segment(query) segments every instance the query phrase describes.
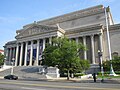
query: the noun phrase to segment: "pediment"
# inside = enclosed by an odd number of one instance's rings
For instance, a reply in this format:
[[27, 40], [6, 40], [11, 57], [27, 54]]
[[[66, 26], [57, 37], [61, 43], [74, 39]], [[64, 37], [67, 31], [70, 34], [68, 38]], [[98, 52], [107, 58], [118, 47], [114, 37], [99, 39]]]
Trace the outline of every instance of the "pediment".
[[25, 36], [30, 36], [38, 34], [48, 33], [48, 32], [57, 30], [58, 28], [57, 27], [53, 27], [42, 25], [32, 25], [32, 26], [24, 30], [16, 36], [16, 38], [27, 37]]

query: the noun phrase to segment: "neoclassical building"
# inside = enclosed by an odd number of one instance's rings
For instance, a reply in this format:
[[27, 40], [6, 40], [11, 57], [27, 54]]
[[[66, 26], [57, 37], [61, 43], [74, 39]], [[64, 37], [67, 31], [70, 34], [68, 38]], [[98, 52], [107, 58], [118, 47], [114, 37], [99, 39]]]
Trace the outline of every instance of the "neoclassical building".
[[55, 17], [40, 21], [36, 21], [33, 23], [23, 26], [23, 28], [19, 30], [16, 31], [15, 41], [11, 41], [6, 43], [4, 47], [5, 54], [6, 58], [5, 63], [7, 65], [11, 65], [11, 61], [14, 60], [15, 62], [15, 66], [36, 66], [40, 65], [42, 57], [41, 56], [45, 48], [45, 44], [48, 43], [52, 43], [52, 39], [55, 37], [60, 37], [64, 35], [70, 39], [72, 39], [76, 41], [76, 43], [82, 43], [87, 47], [87, 51], [84, 51], [82, 55], [83, 55], [82, 58], [90, 61], [91, 65], [98, 64], [100, 63], [98, 52], [99, 50], [102, 54], [101, 57], [102, 59], [100, 60], [107, 60], [111, 59], [112, 52], [113, 53], [117, 53], [119, 56], [120, 52], [120, 46], [119, 48], [120, 40], [120, 24], [114, 24], [111, 12], [109, 7], [105, 8], [103, 5], [100, 5], [96, 6], [85, 9], [70, 13]]

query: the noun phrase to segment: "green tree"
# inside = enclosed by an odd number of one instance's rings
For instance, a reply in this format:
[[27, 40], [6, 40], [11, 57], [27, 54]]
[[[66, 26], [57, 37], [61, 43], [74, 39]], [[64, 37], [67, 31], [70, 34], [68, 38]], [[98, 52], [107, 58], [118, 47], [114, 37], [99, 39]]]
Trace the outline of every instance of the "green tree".
[[53, 66], [53, 67], [57, 65], [60, 70], [62, 71], [66, 71], [68, 75], [68, 79], [67, 77], [68, 81], [70, 76], [69, 73], [70, 72], [74, 73], [79, 72], [83, 72], [81, 71], [85, 70], [89, 68], [89, 63], [86, 62], [88, 61], [82, 60], [80, 58], [80, 54], [81, 56], [80, 51], [86, 50], [85, 49], [85, 47], [80, 43], [78, 44], [74, 41], [72, 40], [71, 42], [69, 39], [65, 38], [56, 38], [53, 40], [53, 44], [48, 44], [44, 51], [44, 57], [43, 64], [49, 66]]
[[0, 66], [4, 64], [4, 55], [0, 53]]
[[110, 61], [108, 61], [108, 60], [103, 63], [103, 66], [105, 71], [109, 71], [110, 69], [110, 65], [112, 62], [112, 65], [115, 71], [120, 71], [120, 56], [117, 56], [113, 57], [114, 58]]

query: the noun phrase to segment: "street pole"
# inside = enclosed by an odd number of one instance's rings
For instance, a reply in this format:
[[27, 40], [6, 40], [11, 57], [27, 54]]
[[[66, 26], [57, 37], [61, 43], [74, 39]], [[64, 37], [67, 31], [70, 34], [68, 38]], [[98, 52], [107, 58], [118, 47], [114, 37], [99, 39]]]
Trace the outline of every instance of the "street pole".
[[102, 73], [102, 78], [101, 82], [105, 81], [104, 80], [104, 73], [102, 60], [102, 53], [99, 49], [98, 51], [98, 55], [100, 64], [101, 75]]
[[[109, 60], [113, 60], [112, 59], [111, 51], [110, 40], [109, 30], [108, 23], [108, 18], [106, 9], [110, 10], [109, 9], [109, 7], [105, 8], [107, 7], [104, 7], [105, 13], [106, 24], [107, 34], [108, 47], [109, 56]], [[116, 76], [116, 75], [113, 69], [112, 62], [113, 61], [110, 61], [110, 74], [108, 75], [112, 76]]]

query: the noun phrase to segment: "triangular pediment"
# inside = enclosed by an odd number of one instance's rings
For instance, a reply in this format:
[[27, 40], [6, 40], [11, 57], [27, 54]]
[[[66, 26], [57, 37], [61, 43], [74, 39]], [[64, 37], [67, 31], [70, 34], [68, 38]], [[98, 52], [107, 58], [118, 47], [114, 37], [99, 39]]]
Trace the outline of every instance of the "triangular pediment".
[[16, 38], [27, 37], [25, 36], [30, 36], [34, 35], [39, 34], [47, 33], [51, 31], [57, 31], [58, 28], [56, 27], [54, 27], [42, 25], [33, 24], [35, 25], [32, 25], [28, 28], [24, 30], [16, 36]]

